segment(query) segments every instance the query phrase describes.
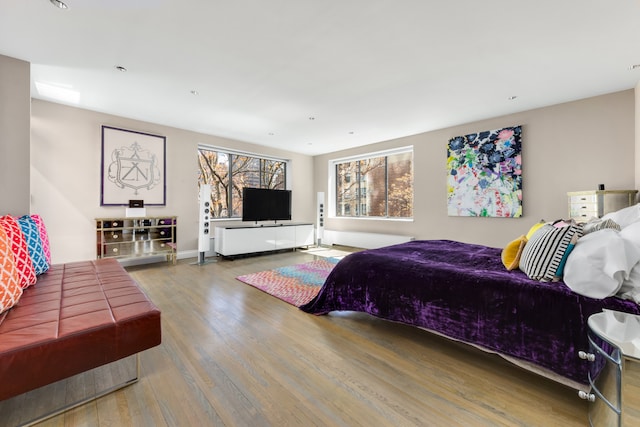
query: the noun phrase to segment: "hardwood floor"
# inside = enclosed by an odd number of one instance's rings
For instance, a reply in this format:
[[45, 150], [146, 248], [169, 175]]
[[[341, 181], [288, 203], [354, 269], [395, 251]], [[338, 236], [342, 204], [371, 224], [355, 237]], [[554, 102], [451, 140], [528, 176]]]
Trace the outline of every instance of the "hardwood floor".
[[42, 426], [419, 426], [587, 426], [587, 407], [574, 390], [518, 368], [498, 357], [415, 328], [378, 319], [359, 313], [335, 313], [325, 316], [313, 316], [234, 279], [237, 275], [313, 260], [315, 255], [299, 251], [226, 261], [197, 266], [184, 259], [176, 265], [158, 264], [127, 269], [162, 310], [163, 344], [141, 354], [142, 375], [138, 383], [44, 422]]

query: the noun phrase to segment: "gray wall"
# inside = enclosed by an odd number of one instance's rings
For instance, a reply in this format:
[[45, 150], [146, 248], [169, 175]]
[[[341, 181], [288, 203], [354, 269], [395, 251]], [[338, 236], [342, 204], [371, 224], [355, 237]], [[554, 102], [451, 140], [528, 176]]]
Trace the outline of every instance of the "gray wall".
[[0, 215], [8, 214], [19, 215], [29, 212], [30, 200], [30, 174], [29, 167], [30, 145], [30, 63], [0, 55]]

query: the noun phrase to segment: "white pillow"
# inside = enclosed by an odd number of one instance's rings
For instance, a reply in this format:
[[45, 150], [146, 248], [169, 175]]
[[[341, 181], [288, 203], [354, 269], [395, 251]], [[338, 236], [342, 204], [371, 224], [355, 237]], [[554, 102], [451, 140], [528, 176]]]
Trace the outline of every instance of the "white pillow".
[[616, 223], [622, 228], [624, 228], [629, 225], [639, 220], [640, 220], [640, 205], [636, 204], [607, 214], [602, 217], [602, 220], [612, 219]]
[[606, 229], [583, 236], [579, 239], [567, 260], [564, 272], [564, 283], [575, 292], [588, 297], [601, 299], [616, 294], [620, 289], [624, 280], [629, 278], [629, 274], [632, 269], [640, 260], [640, 247], [628, 240], [623, 238], [620, 232], [612, 229]]
[[640, 305], [640, 261], [632, 269], [629, 273], [628, 278], [624, 280], [618, 292], [619, 296], [624, 299], [632, 300]]
[[624, 239], [637, 246], [640, 247], [640, 222], [635, 222], [628, 225], [620, 231], [620, 236]]
[[[627, 278], [624, 279], [622, 284], [618, 293], [622, 298], [632, 300], [640, 304], [640, 261], [634, 265], [634, 266], [629, 273]], [[640, 248], [640, 222], [636, 222], [624, 228], [620, 233], [622, 238]]]

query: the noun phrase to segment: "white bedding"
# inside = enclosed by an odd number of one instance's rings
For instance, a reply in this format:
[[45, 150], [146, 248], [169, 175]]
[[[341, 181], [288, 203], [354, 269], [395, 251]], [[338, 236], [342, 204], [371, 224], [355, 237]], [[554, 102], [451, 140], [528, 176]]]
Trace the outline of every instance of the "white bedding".
[[637, 204], [603, 217], [603, 219], [612, 219], [621, 226], [621, 230], [605, 229], [586, 234], [578, 240], [573, 250], [567, 258], [563, 280], [574, 292], [590, 297], [599, 299], [615, 295], [640, 303], [640, 210]]

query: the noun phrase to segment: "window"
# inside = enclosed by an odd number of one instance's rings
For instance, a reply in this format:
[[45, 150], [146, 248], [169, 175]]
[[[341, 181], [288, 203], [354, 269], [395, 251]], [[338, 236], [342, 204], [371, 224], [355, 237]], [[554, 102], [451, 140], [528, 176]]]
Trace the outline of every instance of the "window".
[[242, 188], [251, 187], [277, 189], [286, 189], [286, 177], [287, 161], [256, 156], [203, 146], [198, 146], [198, 162], [199, 166], [198, 185], [205, 184], [210, 184], [212, 189], [211, 214], [213, 219], [236, 218], [242, 218]]
[[371, 217], [394, 218], [411, 218], [413, 214], [413, 147], [406, 147], [400, 149], [383, 152], [350, 159], [336, 160], [330, 163], [335, 184], [335, 216], [340, 217]]

